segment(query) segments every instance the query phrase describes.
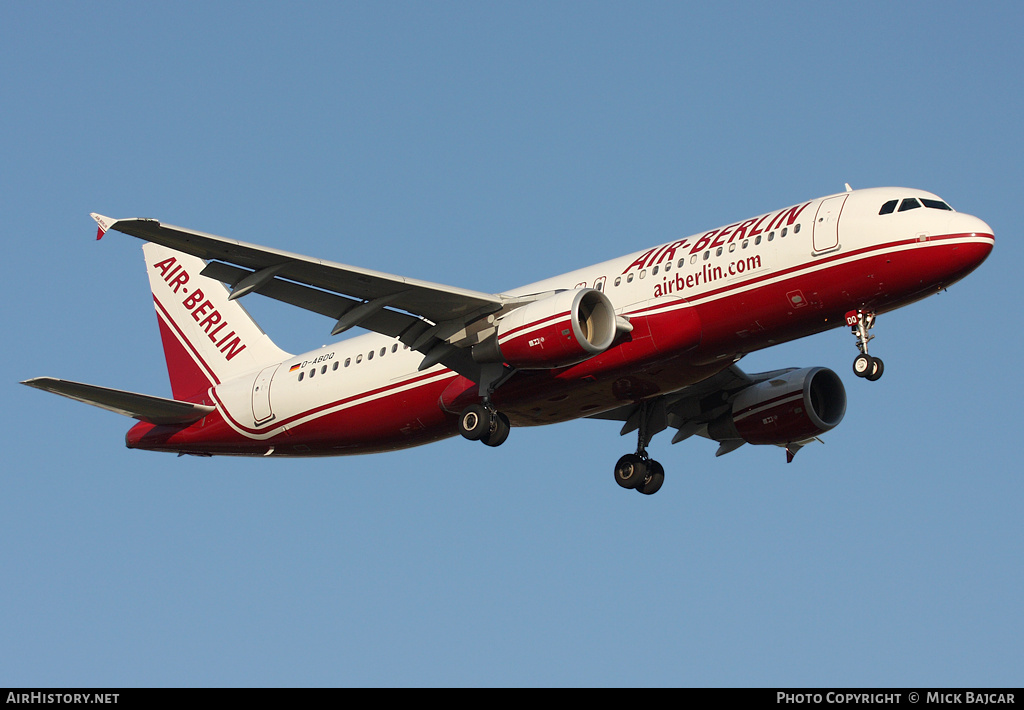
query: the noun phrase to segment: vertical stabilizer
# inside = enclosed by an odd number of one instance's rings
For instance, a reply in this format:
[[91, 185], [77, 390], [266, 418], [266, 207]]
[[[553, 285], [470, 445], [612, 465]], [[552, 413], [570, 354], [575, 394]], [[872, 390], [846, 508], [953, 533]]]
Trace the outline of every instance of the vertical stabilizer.
[[210, 386], [287, 359], [289, 355], [274, 344], [237, 300], [231, 301], [227, 290], [220, 282], [200, 275], [206, 263], [199, 258], [146, 242], [143, 251], [160, 329], [174, 399], [184, 400], [204, 394]]

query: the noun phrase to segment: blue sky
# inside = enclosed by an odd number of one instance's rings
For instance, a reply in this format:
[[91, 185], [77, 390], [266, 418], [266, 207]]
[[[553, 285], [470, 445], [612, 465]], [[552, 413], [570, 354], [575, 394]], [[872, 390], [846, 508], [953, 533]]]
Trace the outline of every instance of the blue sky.
[[[0, 196], [9, 258], [3, 281], [4, 464], [0, 478], [0, 686], [383, 685], [1020, 686], [1024, 665], [1023, 558], [1019, 333], [1021, 134], [1024, 11], [1015, 3], [291, 3], [52, 3], [0, 4]], [[845, 422], [787, 465], [781, 449], [748, 446], [717, 460], [712, 442], [655, 440], [650, 450], [669, 470], [663, 491], [651, 498], [624, 492], [611, 479], [613, 461], [636, 446], [611, 423], [591, 421], [514, 432], [495, 450], [455, 439], [396, 454], [311, 461], [182, 458], [125, 449], [129, 420], [20, 386], [21, 378], [50, 375], [167, 396], [170, 392], [138, 242], [113, 232], [98, 244], [88, 212], [146, 217], [333, 260], [484, 291], [500, 290], [842, 189], [844, 181], [856, 187], [899, 185], [928, 189], [994, 227], [997, 250], [977, 272], [945, 293], [879, 319], [871, 351], [885, 357], [887, 375], [876, 384], [852, 377], [853, 338], [843, 329], [750, 355], [747, 370], [823, 364], [842, 375], [850, 398]], [[299, 353], [328, 342], [331, 322], [281, 305], [251, 300], [246, 305], [283, 348]]]

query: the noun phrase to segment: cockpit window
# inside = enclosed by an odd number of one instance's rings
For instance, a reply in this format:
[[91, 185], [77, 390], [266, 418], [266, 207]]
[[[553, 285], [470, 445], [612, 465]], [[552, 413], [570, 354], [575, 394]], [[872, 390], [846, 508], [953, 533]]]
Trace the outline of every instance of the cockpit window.
[[921, 201], [926, 208], [938, 209], [948, 211], [953, 211], [951, 207], [946, 203], [940, 200], [934, 200], [925, 198], [921, 198]]
[[921, 207], [946, 211], [954, 211], [948, 204], [943, 201], [936, 199], [931, 199], [930, 198], [908, 198], [904, 199], [896, 211], [896, 206], [899, 200], [891, 200], [884, 203], [879, 210], [879, 215], [885, 215], [893, 213], [894, 211], [903, 212], [915, 209]]

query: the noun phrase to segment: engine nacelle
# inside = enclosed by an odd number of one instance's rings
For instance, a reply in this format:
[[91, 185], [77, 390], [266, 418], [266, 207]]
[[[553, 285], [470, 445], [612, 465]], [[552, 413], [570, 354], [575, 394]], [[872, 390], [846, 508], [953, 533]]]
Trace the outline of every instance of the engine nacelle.
[[605, 294], [591, 287], [559, 292], [515, 309], [498, 320], [496, 336], [473, 348], [473, 357], [480, 362], [505, 362], [520, 369], [546, 369], [571, 366], [603, 352], [612, 344], [616, 334], [616, 317], [613, 306]]
[[739, 438], [751, 444], [770, 444], [781, 445], [808, 440], [830, 430], [840, 423], [846, 412], [846, 393], [840, 378], [832, 370], [822, 367], [811, 367], [792, 371], [746, 388], [735, 399], [730, 413], [708, 425], [709, 437], [720, 441]]

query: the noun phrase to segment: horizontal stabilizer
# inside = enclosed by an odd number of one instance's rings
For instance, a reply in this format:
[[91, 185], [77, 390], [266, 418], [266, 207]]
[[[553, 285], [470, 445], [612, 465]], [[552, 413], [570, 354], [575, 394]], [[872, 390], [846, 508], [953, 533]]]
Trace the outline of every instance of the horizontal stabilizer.
[[57, 394], [139, 420], [158, 425], [183, 425], [197, 421], [215, 410], [216, 407], [163, 398], [48, 377], [37, 377], [22, 382], [22, 384]]

